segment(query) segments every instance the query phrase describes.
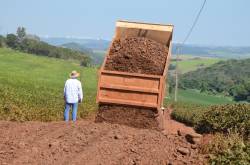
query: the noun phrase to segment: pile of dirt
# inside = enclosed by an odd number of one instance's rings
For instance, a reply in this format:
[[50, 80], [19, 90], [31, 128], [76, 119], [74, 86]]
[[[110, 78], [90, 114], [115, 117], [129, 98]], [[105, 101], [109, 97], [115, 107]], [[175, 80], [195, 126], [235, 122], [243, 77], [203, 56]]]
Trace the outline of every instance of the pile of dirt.
[[157, 122], [155, 110], [137, 107], [120, 105], [99, 105], [99, 110], [96, 116], [96, 122], [101, 122], [105, 121], [107, 122], [121, 124], [130, 126], [138, 128], [143, 128], [154, 129], [159, 130], [158, 122]]
[[163, 134], [159, 131], [147, 129], [141, 129], [115, 124], [105, 123], [107, 122], [98, 123], [88, 120], [82, 120], [75, 123], [57, 122], [44, 123], [40, 122], [27, 122], [21, 123], [0, 121], [0, 164], [16, 164], [20, 165], [29, 164], [45, 164], [49, 165], [66, 164], [108, 165], [124, 165], [145, 164], [149, 165], [184, 164], [194, 164], [196, 165], [203, 164], [203, 156], [199, 154], [197, 146], [194, 146], [186, 141], [185, 137], [174, 134]]
[[[125, 38], [116, 40], [112, 43], [104, 68], [106, 70], [127, 72], [134, 73], [148, 74], [155, 75], [161, 75], [163, 74], [168, 53], [168, 48], [164, 45], [153, 40], [142, 37], [132, 37], [130, 38]], [[156, 119], [155, 115], [155, 111], [151, 109], [124, 106], [118, 105], [114, 106], [108, 105], [100, 106], [99, 111], [97, 117], [96, 116], [97, 121], [107, 121], [113, 123], [123, 124], [139, 128], [144, 128], [159, 129], [159, 124]]]
[[168, 53], [168, 48], [160, 43], [157, 42], [150, 39], [145, 38], [141, 37], [133, 37], [131, 38], [119, 39], [114, 41], [110, 49], [109, 56], [108, 54], [105, 66], [105, 70], [118, 71], [134, 73], [148, 74], [155, 75], [161, 75], [163, 74]]

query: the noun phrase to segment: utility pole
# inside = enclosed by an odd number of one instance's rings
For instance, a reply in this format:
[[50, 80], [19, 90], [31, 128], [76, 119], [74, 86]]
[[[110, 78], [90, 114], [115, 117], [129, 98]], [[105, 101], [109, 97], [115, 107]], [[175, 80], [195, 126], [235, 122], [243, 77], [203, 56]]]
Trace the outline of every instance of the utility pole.
[[175, 77], [175, 94], [174, 101], [177, 102], [178, 98], [178, 75], [179, 69], [178, 68], [179, 54], [180, 50], [179, 52], [180, 46], [177, 47], [176, 62]]

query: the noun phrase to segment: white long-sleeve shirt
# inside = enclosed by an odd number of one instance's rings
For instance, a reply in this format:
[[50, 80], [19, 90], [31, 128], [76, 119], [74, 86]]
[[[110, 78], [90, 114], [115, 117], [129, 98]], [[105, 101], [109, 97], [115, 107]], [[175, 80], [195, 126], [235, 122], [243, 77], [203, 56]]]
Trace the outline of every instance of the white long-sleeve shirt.
[[64, 96], [66, 100], [67, 103], [77, 103], [80, 99], [82, 102], [83, 96], [82, 86], [80, 81], [76, 79], [68, 79], [65, 84], [64, 91]]

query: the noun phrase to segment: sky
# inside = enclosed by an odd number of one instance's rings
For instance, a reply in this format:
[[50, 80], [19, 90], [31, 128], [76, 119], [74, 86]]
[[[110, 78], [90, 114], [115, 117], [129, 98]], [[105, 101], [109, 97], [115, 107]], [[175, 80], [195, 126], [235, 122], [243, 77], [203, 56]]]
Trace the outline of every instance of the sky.
[[[95, 38], [99, 38], [111, 40], [115, 29], [115, 21], [123, 19], [125, 20], [158, 23], [172, 24], [175, 26], [174, 31], [174, 42], [182, 42], [191, 26], [204, 0], [124, 0], [122, 1], [114, 0], [28, 0], [0, 0], [0, 34], [14, 33], [19, 25], [26, 28], [28, 33], [35, 34], [40, 36], [59, 37], [64, 37]], [[193, 32], [187, 42], [189, 44], [193, 44], [215, 46], [250, 46], [250, 0], [207, 0], [207, 3]]]

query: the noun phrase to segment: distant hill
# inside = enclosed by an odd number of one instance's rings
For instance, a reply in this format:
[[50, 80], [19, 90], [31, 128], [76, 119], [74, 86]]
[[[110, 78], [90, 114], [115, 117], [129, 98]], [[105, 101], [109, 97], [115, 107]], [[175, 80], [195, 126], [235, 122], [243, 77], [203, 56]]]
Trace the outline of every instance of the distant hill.
[[110, 41], [101, 39], [87, 39], [71, 38], [56, 37], [46, 38], [42, 38], [41, 36], [41, 40], [53, 45], [57, 45], [56, 46], [65, 44], [70, 43], [77, 43], [82, 45], [87, 48], [89, 48], [93, 50], [106, 50], [108, 47], [110, 43]]
[[208, 67], [195, 70], [181, 75], [180, 80], [180, 87], [182, 88], [197, 89], [203, 92], [221, 93], [232, 96], [234, 97], [236, 101], [244, 100], [248, 100], [250, 103], [250, 57], [249, 59], [239, 60], [233, 60], [235, 59], [225, 61], [221, 61]]
[[95, 50], [94, 52], [91, 48], [87, 48], [85, 45], [73, 42], [69, 42], [71, 43], [68, 43], [60, 45], [60, 47], [68, 48], [73, 50], [83, 52], [84, 54], [88, 54], [88, 55], [92, 60], [92, 61], [95, 65], [99, 65], [101, 64], [103, 60], [104, 54], [100, 53], [101, 52], [105, 52], [101, 50], [99, 51]]
[[78, 51], [82, 52], [86, 54], [93, 54], [93, 50], [89, 48], [85, 47], [85, 46], [78, 43], [72, 42], [68, 43], [65, 44], [59, 45], [61, 47], [67, 48]]
[[[188, 45], [184, 45], [181, 50], [181, 54], [193, 55], [203, 57], [209, 57], [226, 58], [231, 59], [246, 58], [250, 58], [250, 46], [248, 47], [239, 47], [223, 46], [225, 47], [219, 46], [206, 46]], [[172, 47], [173, 53], [174, 54], [176, 54], [176, 50], [177, 44], [173, 44], [173, 49]]]
[[[246, 58], [250, 58], [250, 45], [249, 47], [245, 47], [217, 46], [208, 46], [188, 45], [184, 45], [181, 50], [181, 54], [189, 55], [193, 56], [202, 57], [214, 57], [218, 58], [235, 59]], [[105, 53], [99, 53], [107, 50], [109, 46], [111, 41], [107, 40], [99, 39], [84, 39], [74, 38], [52, 37], [50, 38], [41, 38], [41, 40], [53, 45], [59, 46], [60, 45], [72, 43], [76, 43], [81, 45], [85, 49], [91, 49], [95, 52], [96, 51], [98, 51], [98, 55], [95, 57], [99, 59], [94, 60], [97, 61], [101, 63]], [[173, 43], [172, 54], [176, 54], [176, 50], [177, 44]], [[76, 45], [72, 45], [69, 47], [74, 47], [75, 49], [79, 49]]]
[[91, 61], [92, 62], [90, 57], [84, 52], [83, 52], [76, 50], [69, 49], [65, 47], [62, 47], [51, 45], [43, 41], [41, 41], [39, 37], [35, 35], [26, 34], [24, 27], [24, 32], [22, 32], [22, 35], [14, 34], [9, 34], [5, 37], [3, 36], [2, 35], [0, 39], [1, 41], [0, 47], [7, 47], [21, 52], [33, 54], [40, 56], [44, 56], [58, 58], [68, 60], [74, 60], [79, 61], [80, 65], [84, 66], [88, 66], [92, 65]]

